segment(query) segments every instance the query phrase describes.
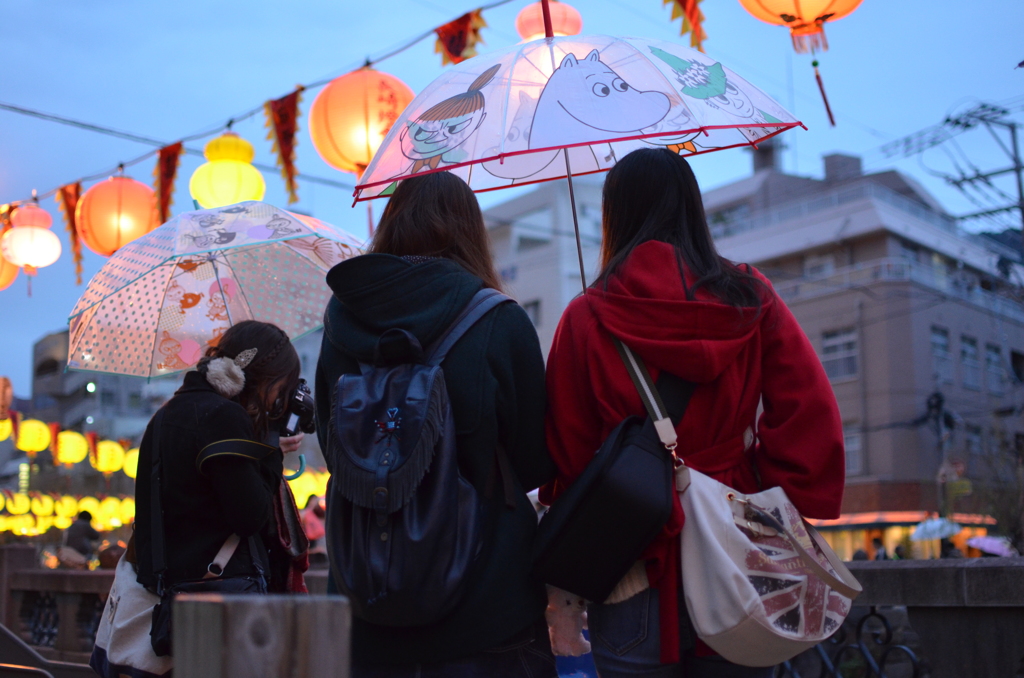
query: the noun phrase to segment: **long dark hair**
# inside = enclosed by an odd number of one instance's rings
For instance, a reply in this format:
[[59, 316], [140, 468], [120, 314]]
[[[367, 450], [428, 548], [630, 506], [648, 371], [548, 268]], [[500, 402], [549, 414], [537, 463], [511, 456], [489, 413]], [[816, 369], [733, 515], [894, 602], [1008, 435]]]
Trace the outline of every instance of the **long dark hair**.
[[[768, 287], [757, 278], [719, 255], [708, 228], [698, 183], [690, 166], [684, 158], [665, 149], [635, 150], [621, 159], [608, 173], [603, 190], [603, 216], [602, 271], [596, 283], [606, 285], [637, 246], [651, 240], [668, 243], [674, 247], [687, 300], [694, 300], [696, 289], [703, 287], [724, 303], [740, 308], [755, 308], [758, 315]], [[692, 286], [687, 285], [683, 267], [697, 279]]]
[[[286, 399], [298, 384], [301, 366], [298, 356], [286, 333], [275, 325], [253, 320], [246, 320], [232, 326], [221, 337], [216, 346], [209, 348], [197, 367], [204, 375], [209, 360], [220, 357], [235, 358], [243, 351], [256, 348], [257, 352], [250, 364], [244, 368], [245, 384], [237, 399], [252, 419], [257, 436], [261, 439], [267, 434], [270, 422], [283, 416]], [[275, 402], [270, 402], [271, 391], [275, 385], [280, 385]]]
[[482, 280], [486, 287], [501, 290], [500, 278], [494, 268], [490, 241], [475, 194], [463, 180], [448, 172], [442, 171], [404, 179], [398, 185], [385, 209], [368, 252], [405, 256], [443, 257], [451, 260]]

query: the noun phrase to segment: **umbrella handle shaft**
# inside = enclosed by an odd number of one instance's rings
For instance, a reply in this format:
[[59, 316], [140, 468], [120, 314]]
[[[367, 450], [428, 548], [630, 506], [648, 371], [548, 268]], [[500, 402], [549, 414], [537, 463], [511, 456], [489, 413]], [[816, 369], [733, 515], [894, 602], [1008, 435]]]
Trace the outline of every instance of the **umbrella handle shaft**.
[[574, 189], [568, 149], [562, 148], [565, 162], [570, 201], [578, 256], [582, 286], [584, 295], [587, 287], [585, 269], [582, 251], [581, 239], [578, 222], [577, 212], [574, 194]]
[[550, 13], [549, 0], [541, 0], [544, 25], [546, 38], [554, 38], [553, 30], [553, 26]]

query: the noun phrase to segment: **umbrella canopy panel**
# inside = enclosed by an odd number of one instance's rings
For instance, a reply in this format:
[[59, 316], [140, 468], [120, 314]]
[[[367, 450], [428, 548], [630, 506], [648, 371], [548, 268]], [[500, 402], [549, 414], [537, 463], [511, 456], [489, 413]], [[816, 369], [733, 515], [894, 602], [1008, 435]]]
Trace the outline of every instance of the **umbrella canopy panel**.
[[192, 367], [232, 324], [251, 319], [274, 323], [294, 339], [318, 328], [331, 293], [323, 281], [324, 274], [335, 264], [358, 253], [360, 245], [354, 238], [317, 220], [254, 202], [184, 214], [124, 248], [111, 258], [91, 282], [70, 317], [69, 368], [147, 377], [173, 373]]
[[750, 144], [801, 124], [774, 100], [711, 57], [677, 44], [641, 38], [598, 36], [569, 36], [534, 41], [471, 59], [449, 69], [415, 98], [391, 129], [356, 189], [357, 200], [389, 195], [398, 179], [426, 172], [448, 170], [463, 178], [477, 192], [566, 177], [567, 172], [560, 148], [568, 148], [572, 173], [578, 175], [607, 170], [622, 156], [637, 148], [662, 147], [684, 156]]

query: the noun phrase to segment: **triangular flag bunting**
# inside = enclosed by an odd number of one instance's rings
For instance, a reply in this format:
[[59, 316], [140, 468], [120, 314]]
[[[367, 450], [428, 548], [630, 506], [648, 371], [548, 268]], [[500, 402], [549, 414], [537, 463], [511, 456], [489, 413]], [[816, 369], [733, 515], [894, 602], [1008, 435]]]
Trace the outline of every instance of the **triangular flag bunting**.
[[273, 141], [273, 149], [277, 156], [277, 163], [280, 168], [288, 194], [288, 204], [298, 202], [296, 177], [298, 173], [295, 163], [296, 136], [298, 129], [299, 105], [304, 87], [299, 86], [295, 91], [279, 99], [267, 101], [265, 105], [267, 120], [266, 126], [270, 129], [267, 138]]
[[476, 44], [484, 42], [480, 34], [481, 29], [488, 26], [483, 17], [481, 9], [477, 9], [435, 29], [437, 40], [435, 46], [435, 53], [441, 54], [443, 65], [456, 64], [477, 55]]

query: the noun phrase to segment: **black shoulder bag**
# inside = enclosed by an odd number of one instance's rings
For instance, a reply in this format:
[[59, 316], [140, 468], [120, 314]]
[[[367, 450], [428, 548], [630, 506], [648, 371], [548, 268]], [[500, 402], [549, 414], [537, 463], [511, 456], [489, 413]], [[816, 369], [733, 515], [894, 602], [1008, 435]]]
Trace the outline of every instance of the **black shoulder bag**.
[[533, 573], [539, 580], [596, 602], [604, 602], [666, 523], [671, 515], [675, 494], [674, 484], [675, 454], [666, 450], [657, 433], [657, 427], [676, 426], [684, 414], [695, 385], [662, 370], [655, 388], [641, 358], [615, 338], [617, 349], [648, 411], [658, 413], [658, 419], [629, 416], [612, 431], [581, 475], [554, 503], [542, 518], [534, 544]]
[[[161, 407], [154, 419], [153, 431], [152, 468], [150, 474], [152, 566], [157, 579], [156, 592], [161, 602], [154, 607], [150, 634], [152, 648], [157, 656], [172, 655], [172, 613], [174, 596], [179, 593], [267, 593], [267, 585], [263, 570], [255, 556], [257, 549], [263, 548], [262, 541], [258, 533], [248, 538], [249, 552], [257, 575], [222, 577], [224, 569], [240, 542], [240, 537], [232, 534], [221, 548], [203, 579], [182, 581], [170, 586], [165, 585], [166, 564], [164, 552], [164, 531], [162, 505], [162, 485], [161, 481], [162, 461], [160, 452], [161, 426], [165, 410]], [[265, 445], [249, 441], [230, 441], [232, 450], [224, 453], [236, 454], [258, 460], [268, 453]], [[204, 450], [199, 462], [217, 454], [207, 453], [214, 445]]]

